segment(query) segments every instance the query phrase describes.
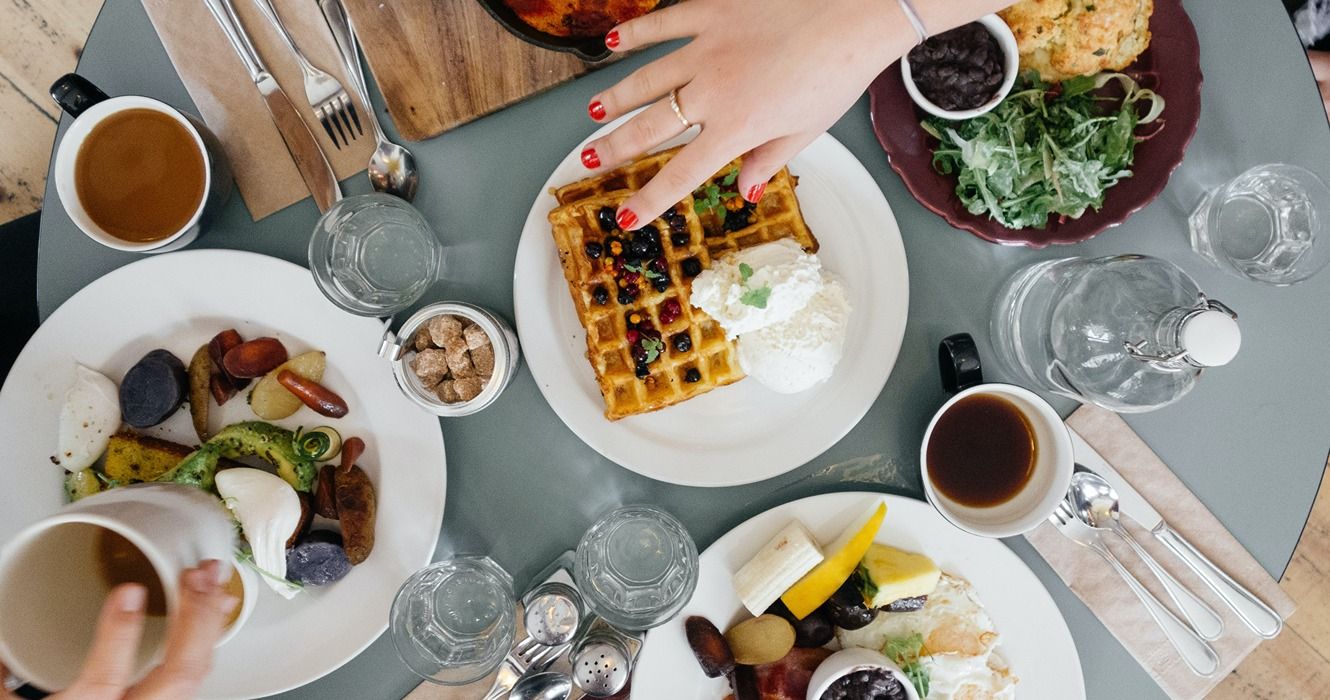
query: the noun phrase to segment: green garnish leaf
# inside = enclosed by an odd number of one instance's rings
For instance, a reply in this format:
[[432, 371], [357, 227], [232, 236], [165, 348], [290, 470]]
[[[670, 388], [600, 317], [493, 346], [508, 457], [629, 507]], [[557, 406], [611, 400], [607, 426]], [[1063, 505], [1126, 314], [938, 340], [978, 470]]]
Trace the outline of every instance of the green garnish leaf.
[[894, 661], [899, 666], [915, 688], [920, 698], [928, 697], [930, 685], [930, 675], [928, 670], [919, 659], [923, 650], [924, 638], [921, 633], [916, 633], [906, 637], [887, 640], [882, 650], [883, 654]]
[[623, 266], [624, 269], [631, 272], [640, 273], [643, 271], [638, 263], [625, 263]]
[[920, 698], [926, 698], [930, 691], [930, 674], [927, 668], [919, 661], [915, 661], [902, 667], [901, 670], [911, 682]]
[[753, 289], [748, 289], [740, 296], [740, 303], [760, 309], [765, 309], [772, 291], [770, 286]]
[[738, 168], [733, 168], [725, 177], [722, 181], [722, 186], [732, 186], [736, 182], [739, 175], [739, 171]]
[[877, 595], [879, 591], [879, 587], [874, 583], [865, 566], [861, 562], [857, 567], [854, 575], [856, 578], [856, 584], [866, 601], [872, 601]]
[[916, 633], [907, 637], [888, 639], [882, 650], [882, 654], [902, 665], [917, 659], [923, 647], [924, 639], [922, 633]]
[[753, 268], [747, 263], [741, 262], [738, 267], [741, 275], [741, 282], [745, 283], [753, 276], [754, 272]]
[[[932, 165], [939, 174], [956, 177], [956, 194], [969, 213], [987, 216], [1009, 229], [1044, 228], [1051, 218], [1078, 218], [1088, 209], [1099, 210], [1109, 187], [1132, 175], [1137, 126], [1155, 121], [1164, 106], [1162, 98], [1120, 72], [1069, 78], [1056, 90], [1033, 74], [1022, 75], [1015, 90], [990, 113], [959, 122], [929, 117], [920, 126], [939, 142], [933, 149]], [[1121, 84], [1122, 98], [1106, 98], [1094, 92], [1113, 80]]]
[[654, 280], [659, 279], [664, 276], [650, 269], [646, 269], [642, 274], [649, 280]]
[[663, 341], [656, 338], [644, 337], [641, 342], [643, 347], [646, 352], [646, 363], [654, 362], [658, 358], [664, 347]]

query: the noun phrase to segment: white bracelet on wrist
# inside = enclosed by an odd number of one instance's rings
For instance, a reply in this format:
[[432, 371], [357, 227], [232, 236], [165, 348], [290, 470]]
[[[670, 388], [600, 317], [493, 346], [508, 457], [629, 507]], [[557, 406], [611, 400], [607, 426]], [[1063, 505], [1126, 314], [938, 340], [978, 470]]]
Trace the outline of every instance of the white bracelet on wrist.
[[918, 36], [918, 43], [923, 43], [929, 36], [928, 32], [913, 5], [912, 0], [897, 0], [902, 11]]

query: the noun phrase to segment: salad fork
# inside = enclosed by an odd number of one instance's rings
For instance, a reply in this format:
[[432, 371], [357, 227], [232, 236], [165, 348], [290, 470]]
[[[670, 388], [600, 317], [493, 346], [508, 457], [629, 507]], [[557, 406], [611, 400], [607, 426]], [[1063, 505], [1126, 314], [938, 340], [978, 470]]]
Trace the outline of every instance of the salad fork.
[[1049, 518], [1050, 523], [1062, 534], [1078, 544], [1087, 547], [1105, 559], [1137, 597], [1191, 670], [1201, 677], [1210, 677], [1218, 670], [1219, 660], [1215, 650], [1191, 628], [1182, 622], [1170, 611], [1127, 570], [1103, 541], [1099, 532], [1078, 520], [1070, 502], [1064, 499]]
[[530, 670], [543, 670], [570, 648], [569, 644], [554, 646], [541, 645], [528, 635], [516, 644], [501, 664], [494, 682], [489, 692], [484, 696], [484, 700], [498, 700], [507, 696], [520, 678]]
[[330, 74], [313, 65], [295, 43], [280, 18], [270, 0], [254, 0], [263, 15], [276, 29], [283, 42], [296, 57], [304, 77], [304, 86], [308, 102], [336, 148], [340, 148], [358, 137], [363, 131], [355, 105], [340, 82]]

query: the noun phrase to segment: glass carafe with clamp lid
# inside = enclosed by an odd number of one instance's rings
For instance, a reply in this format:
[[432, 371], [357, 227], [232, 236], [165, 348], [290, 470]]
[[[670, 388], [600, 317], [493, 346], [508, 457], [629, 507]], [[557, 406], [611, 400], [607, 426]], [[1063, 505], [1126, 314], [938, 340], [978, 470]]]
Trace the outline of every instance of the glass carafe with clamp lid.
[[990, 332], [999, 358], [1017, 377], [1035, 387], [1123, 413], [1151, 411], [1172, 403], [1190, 391], [1205, 368], [1225, 365], [1234, 358], [1242, 342], [1236, 313], [1217, 300], [1209, 299], [1186, 273], [1168, 261], [1136, 254], [1097, 258], [1070, 258], [1041, 262], [1018, 271], [1000, 290]]

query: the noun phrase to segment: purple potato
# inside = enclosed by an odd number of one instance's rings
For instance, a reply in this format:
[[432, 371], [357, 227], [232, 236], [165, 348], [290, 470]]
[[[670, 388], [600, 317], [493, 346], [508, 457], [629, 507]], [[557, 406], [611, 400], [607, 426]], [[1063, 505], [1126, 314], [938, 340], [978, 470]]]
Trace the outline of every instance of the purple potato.
[[306, 585], [319, 586], [333, 583], [345, 577], [351, 571], [351, 564], [345, 550], [339, 545], [329, 542], [312, 541], [308, 540], [287, 551], [287, 578], [297, 583]]
[[142, 429], [160, 424], [178, 410], [185, 400], [188, 393], [188, 379], [186, 369], [182, 361], [164, 349], [150, 351], [124, 375], [119, 388], [119, 400], [124, 421], [132, 427]]

